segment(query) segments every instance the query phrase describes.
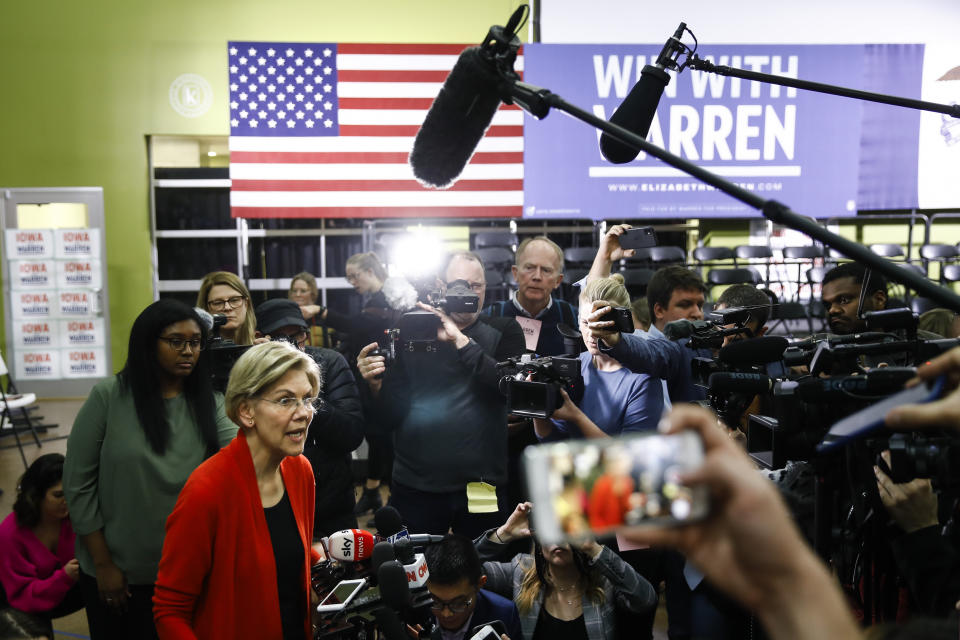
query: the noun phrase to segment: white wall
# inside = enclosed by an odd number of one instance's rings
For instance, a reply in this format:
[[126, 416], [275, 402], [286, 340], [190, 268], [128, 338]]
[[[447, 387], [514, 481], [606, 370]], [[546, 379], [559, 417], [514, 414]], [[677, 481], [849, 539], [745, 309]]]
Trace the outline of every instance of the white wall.
[[544, 43], [659, 43], [665, 41], [681, 21], [685, 21], [704, 47], [712, 43], [798, 44], [819, 43], [919, 43], [956, 41], [960, 35], [960, 0], [803, 0], [791, 2], [772, 0], [688, 0], [668, 2], [645, 0], [536, 0], [541, 6], [541, 38]]

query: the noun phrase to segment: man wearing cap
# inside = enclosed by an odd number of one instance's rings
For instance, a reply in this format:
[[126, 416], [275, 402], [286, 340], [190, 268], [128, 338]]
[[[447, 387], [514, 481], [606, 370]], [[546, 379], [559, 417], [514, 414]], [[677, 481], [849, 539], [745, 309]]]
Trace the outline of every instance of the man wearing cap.
[[312, 357], [321, 369], [322, 375], [321, 391], [316, 413], [309, 427], [304, 453], [312, 465], [316, 482], [316, 500], [314, 538], [327, 536], [336, 531], [357, 527], [357, 521], [353, 511], [355, 502], [351, 468], [351, 452], [360, 446], [364, 435], [363, 420], [359, 393], [355, 379], [344, 357], [332, 349], [305, 346], [310, 331], [297, 304], [290, 299], [271, 299], [256, 307], [257, 336], [290, 342]]

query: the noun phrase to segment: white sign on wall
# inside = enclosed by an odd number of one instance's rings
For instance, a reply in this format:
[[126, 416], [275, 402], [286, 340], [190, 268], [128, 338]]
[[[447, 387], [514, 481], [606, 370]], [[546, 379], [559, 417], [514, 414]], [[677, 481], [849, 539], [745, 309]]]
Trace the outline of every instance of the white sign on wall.
[[81, 348], [105, 345], [105, 337], [104, 320], [100, 318], [79, 318], [75, 319], [65, 319], [59, 321], [60, 346], [75, 348]]
[[22, 259], [45, 259], [54, 257], [54, 242], [52, 230], [27, 230], [7, 229], [6, 234], [7, 260]]
[[55, 291], [13, 291], [11, 295], [13, 306], [13, 315], [14, 319], [48, 318], [52, 316], [55, 311], [54, 307]]
[[100, 229], [57, 229], [55, 233], [55, 257], [59, 259], [92, 258], [100, 255]]
[[57, 262], [57, 286], [62, 289], [81, 287], [88, 288], [101, 288], [102, 284], [101, 264], [99, 260], [66, 260]]
[[15, 372], [18, 380], [31, 379], [57, 379], [61, 377], [60, 357], [61, 353], [57, 350], [39, 350], [19, 351], [16, 355], [16, 361]]
[[58, 326], [56, 322], [48, 319], [25, 319], [13, 321], [13, 327], [14, 345], [18, 348], [34, 349], [39, 348], [49, 348], [58, 346]]
[[52, 289], [56, 287], [56, 263], [52, 260], [10, 260], [11, 288], [15, 290], [23, 290]]
[[102, 347], [92, 349], [66, 349], [61, 352], [62, 377], [67, 378], [102, 377], [106, 375], [105, 351]]
[[91, 315], [94, 311], [94, 295], [91, 291], [77, 290], [59, 290], [57, 293], [57, 308], [59, 316], [64, 317], [77, 316], [79, 317]]

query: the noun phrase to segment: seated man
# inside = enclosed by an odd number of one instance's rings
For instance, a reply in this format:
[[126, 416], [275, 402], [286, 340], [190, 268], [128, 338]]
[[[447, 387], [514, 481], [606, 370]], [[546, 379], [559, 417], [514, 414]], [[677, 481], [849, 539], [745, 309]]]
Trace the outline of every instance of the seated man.
[[515, 604], [506, 598], [483, 589], [487, 579], [482, 573], [480, 559], [473, 542], [466, 538], [455, 534], [449, 534], [440, 543], [428, 546], [425, 552], [429, 575], [426, 585], [433, 598], [432, 610], [438, 623], [430, 637], [436, 640], [467, 640], [473, 627], [498, 620], [504, 623], [507, 635], [513, 640], [520, 640], [522, 636], [519, 617]]
[[265, 335], [272, 339], [289, 341], [312, 357], [321, 369], [322, 378], [320, 402], [309, 428], [304, 454], [312, 465], [316, 484], [315, 501], [314, 540], [339, 530], [357, 527], [351, 466], [351, 452], [361, 445], [364, 435], [363, 420], [358, 387], [348, 364], [341, 354], [331, 349], [305, 346], [309, 336], [309, 326], [304, 319], [297, 304], [290, 299], [271, 299], [258, 306], [256, 312], [258, 337]]

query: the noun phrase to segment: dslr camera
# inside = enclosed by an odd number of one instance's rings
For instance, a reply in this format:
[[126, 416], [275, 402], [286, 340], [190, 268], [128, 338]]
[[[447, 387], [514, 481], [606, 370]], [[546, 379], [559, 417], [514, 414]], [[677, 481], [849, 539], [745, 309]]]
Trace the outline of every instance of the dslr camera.
[[530, 354], [525, 354], [497, 364], [497, 368], [501, 375], [500, 388], [507, 398], [507, 407], [508, 413], [534, 418], [549, 418], [564, 402], [561, 390], [566, 390], [572, 401], [577, 404], [583, 397], [583, 384], [580, 359], [575, 356], [549, 356], [537, 358]]

